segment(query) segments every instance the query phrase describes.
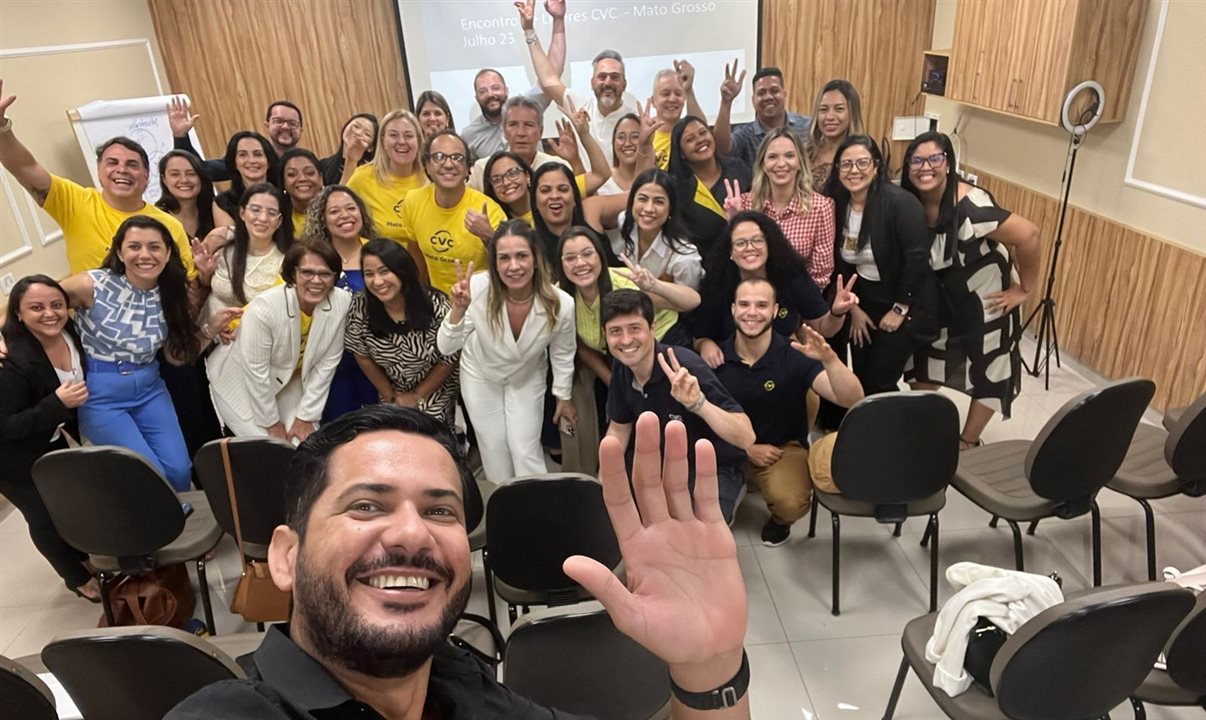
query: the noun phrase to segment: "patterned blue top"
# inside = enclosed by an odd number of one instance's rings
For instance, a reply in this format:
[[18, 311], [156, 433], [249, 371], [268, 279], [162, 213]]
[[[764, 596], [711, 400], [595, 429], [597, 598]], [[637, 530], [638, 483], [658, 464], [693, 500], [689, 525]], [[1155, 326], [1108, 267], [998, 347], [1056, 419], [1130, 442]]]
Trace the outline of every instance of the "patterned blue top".
[[90, 308], [77, 310], [77, 322], [82, 344], [89, 359], [112, 362], [121, 361], [142, 364], [152, 362], [158, 350], [167, 341], [167, 327], [161, 304], [159, 289], [141, 290], [133, 287], [125, 276], [98, 269], [87, 271], [94, 284], [93, 302]]

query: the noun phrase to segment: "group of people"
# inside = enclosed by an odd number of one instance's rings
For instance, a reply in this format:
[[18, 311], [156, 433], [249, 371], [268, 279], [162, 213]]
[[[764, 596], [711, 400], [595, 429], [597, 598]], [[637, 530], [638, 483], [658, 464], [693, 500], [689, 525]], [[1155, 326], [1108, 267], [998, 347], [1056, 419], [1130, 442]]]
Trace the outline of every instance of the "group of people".
[[[97, 149], [98, 190], [49, 173], [17, 139], [0, 83], [0, 162], [61, 226], [72, 277], [29, 276], [18, 281], [8, 300], [0, 381], [0, 491], [25, 514], [35, 543], [72, 591], [95, 601], [98, 590], [81, 556], [58, 536], [29, 478], [33, 462], [77, 431], [94, 444], [122, 445], [138, 452], [179, 491], [189, 487], [192, 453], [220, 434], [273, 437], [303, 445], [320, 426], [376, 403], [412, 408], [453, 437], [466, 432], [492, 482], [546, 471], [546, 454], [568, 469], [597, 474], [600, 437], [614, 438], [633, 467], [637, 419], [652, 411], [664, 431], [682, 421], [688, 441], [712, 441], [720, 514], [730, 522], [748, 480], [760, 489], [771, 511], [761, 541], [780, 546], [809, 507], [813, 489], [835, 493], [827, 461], [843, 412], [865, 395], [895, 390], [902, 378], [916, 388], [951, 387], [973, 397], [961, 444], [974, 447], [994, 411], [1006, 416], [1019, 388], [1018, 307], [1037, 283], [1039, 245], [1034, 224], [997, 206], [989, 193], [961, 179], [951, 140], [939, 132], [924, 133], [909, 144], [897, 185], [876, 143], [863, 132], [859, 92], [843, 79], [819, 88], [809, 117], [791, 112], [781, 70], [761, 67], [751, 81], [755, 120], [732, 127], [728, 113], [746, 77], [734, 63], [721, 81], [719, 114], [709, 122], [698, 107], [694, 68], [684, 60], [657, 74], [646, 104], [627, 93], [624, 60], [610, 49], [595, 57], [589, 98], [564, 86], [564, 2], [546, 3], [553, 31], [547, 54], [536, 34], [533, 2], [516, 2], [538, 87], [513, 96], [499, 72], [484, 68], [473, 81], [480, 114], [459, 131], [442, 95], [426, 90], [411, 109], [355, 114], [344, 125], [336, 152], [322, 158], [303, 147], [303, 110], [287, 100], [269, 105], [261, 131], [237, 131], [220, 159], [202, 159], [187, 140], [197, 116], [180, 100], [166, 109], [178, 146], [158, 161], [162, 197], [153, 207], [142, 200], [150, 171], [146, 150], [128, 138], [114, 138]], [[557, 137], [542, 144], [543, 116], [549, 102], [561, 108]], [[694, 490], [696, 466], [691, 453], [687, 484]]]

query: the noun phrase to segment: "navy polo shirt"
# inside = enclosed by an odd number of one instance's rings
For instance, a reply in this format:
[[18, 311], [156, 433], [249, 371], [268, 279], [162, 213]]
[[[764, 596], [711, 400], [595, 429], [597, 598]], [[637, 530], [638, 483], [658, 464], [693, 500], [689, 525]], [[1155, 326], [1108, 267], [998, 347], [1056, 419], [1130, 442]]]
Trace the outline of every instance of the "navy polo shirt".
[[[815, 281], [806, 273], [795, 276], [788, 284], [774, 284], [779, 311], [772, 321], [773, 331], [784, 336], [792, 336], [805, 319], [812, 319], [824, 316], [830, 309]], [[728, 293], [705, 293], [703, 302], [692, 314], [692, 328], [696, 337], [708, 338], [718, 343], [732, 336], [735, 331], [731, 310], [734, 294], [733, 290]]]
[[756, 434], [757, 443], [779, 446], [792, 441], [803, 441], [808, 430], [805, 394], [823, 368], [822, 364], [793, 349], [789, 340], [773, 330], [770, 345], [765, 354], [752, 365], [747, 365], [740, 357], [735, 348], [735, 337], [730, 337], [721, 344], [725, 362], [716, 370], [717, 377], [747, 412]]
[[[642, 412], [651, 411], [657, 415], [663, 431], [669, 420], [681, 420], [686, 427], [688, 440], [688, 454], [691, 476], [694, 477], [695, 459], [693, 448], [696, 441], [703, 439], [710, 440], [716, 451], [718, 466], [743, 467], [746, 459], [745, 452], [720, 438], [699, 415], [687, 411], [685, 407], [671, 396], [669, 382], [655, 356], [652, 374], [647, 384], [641, 389], [635, 388], [633, 370], [613, 358], [607, 410], [610, 421], [628, 424], [634, 423]], [[744, 412], [741, 405], [737, 403], [698, 354], [686, 348], [675, 346], [674, 351], [679, 363], [698, 379], [701, 391], [709, 402], [728, 412]], [[655, 354], [662, 354], [670, 346], [660, 343], [655, 343]]]

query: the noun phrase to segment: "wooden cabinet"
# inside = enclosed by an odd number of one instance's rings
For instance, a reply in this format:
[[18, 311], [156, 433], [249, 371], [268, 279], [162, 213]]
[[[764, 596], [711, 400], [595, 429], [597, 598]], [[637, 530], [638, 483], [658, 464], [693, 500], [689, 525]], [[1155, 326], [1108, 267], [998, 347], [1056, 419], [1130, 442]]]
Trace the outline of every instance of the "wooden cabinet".
[[946, 85], [945, 97], [962, 103], [1057, 125], [1066, 92], [1084, 80], [1097, 80], [1105, 89], [1106, 101], [1102, 122], [1120, 122], [1125, 112], [1148, 0], [958, 0]]

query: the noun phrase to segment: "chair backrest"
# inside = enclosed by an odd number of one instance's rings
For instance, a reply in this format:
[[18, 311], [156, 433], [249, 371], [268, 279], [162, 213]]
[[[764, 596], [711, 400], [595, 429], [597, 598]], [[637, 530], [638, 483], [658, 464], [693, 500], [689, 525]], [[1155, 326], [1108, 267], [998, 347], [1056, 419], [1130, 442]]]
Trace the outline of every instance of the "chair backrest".
[[854, 500], [884, 505], [908, 503], [934, 495], [948, 485], [958, 466], [959, 414], [953, 402], [939, 393], [909, 391], [883, 393], [866, 397], [851, 407], [842, 421], [834, 446], [831, 465], [834, 482], [842, 495]]
[[1165, 447], [1165, 460], [1179, 478], [1188, 482], [1206, 481], [1206, 393], [1203, 393], [1172, 425]]
[[1128, 697], [1147, 676], [1171, 632], [1194, 604], [1192, 592], [1162, 582], [1100, 588], [1045, 610], [1026, 622], [1001, 648], [994, 659], [989, 677], [1000, 708], [1008, 717], [1023, 720], [1048, 720], [1102, 717]]
[[50, 452], [39, 459], [32, 468], [32, 476], [58, 532], [69, 545], [89, 554], [125, 558], [150, 555], [178, 537], [185, 526], [185, 517], [179, 498], [160, 474], [142, 457], [129, 449], [113, 446], [90, 446]]
[[605, 610], [586, 613], [538, 618], [525, 614], [512, 628], [503, 653], [504, 680], [510, 690], [539, 704], [604, 720], [640, 720], [668, 716], [670, 693], [668, 668], [662, 660], [616, 629]]
[[6, 716], [26, 720], [57, 720], [56, 706], [52, 692], [34, 673], [18, 663], [4, 656], [0, 656], [0, 704]]
[[562, 571], [562, 562], [571, 555], [586, 555], [613, 569], [619, 564], [621, 556], [603, 499], [602, 487], [595, 478], [577, 473], [555, 473], [516, 478], [498, 487], [490, 497], [486, 510], [486, 539], [491, 570], [497, 579], [516, 589], [547, 594], [551, 597], [575, 592], [579, 586]]
[[[238, 503], [241, 530], [244, 542], [264, 546], [268, 545], [275, 527], [284, 523], [286, 514], [285, 487], [288, 467], [294, 452], [293, 446], [275, 438], [231, 438], [227, 440], [233, 480]], [[229, 535], [236, 536], [221, 451], [221, 439], [204, 444], [195, 455], [194, 467], [219, 526]]]
[[41, 655], [46, 666], [64, 686], [85, 718], [89, 720], [159, 720], [178, 703], [207, 685], [223, 680], [244, 678], [245, 674], [229, 656], [201, 639], [177, 629], [165, 627], [135, 626], [74, 632], [55, 639], [44, 648]]
[[1092, 496], [1114, 478], [1126, 455], [1139, 422], [1154, 393], [1155, 383], [1145, 378], [1131, 378], [1113, 382], [1078, 395], [1064, 405], [1044, 426], [1030, 447], [1025, 462], [1025, 473], [1034, 492], [1047, 500], [1070, 502], [1071, 514], [1087, 513]]
[[1167, 671], [1172, 680], [1185, 689], [1198, 693], [1200, 699], [1206, 695], [1206, 592], [1198, 596], [1194, 606], [1188, 615], [1174, 631], [1165, 652], [1167, 664]]

